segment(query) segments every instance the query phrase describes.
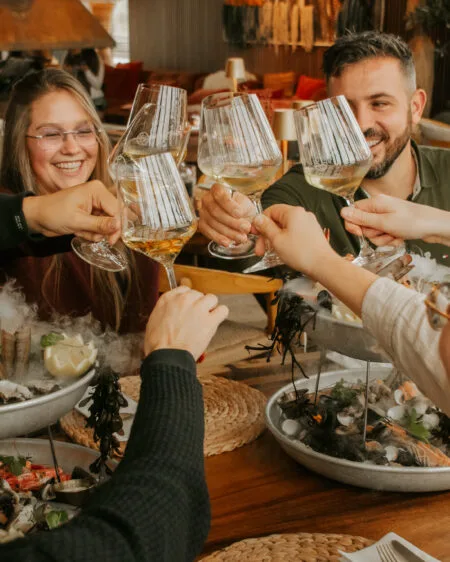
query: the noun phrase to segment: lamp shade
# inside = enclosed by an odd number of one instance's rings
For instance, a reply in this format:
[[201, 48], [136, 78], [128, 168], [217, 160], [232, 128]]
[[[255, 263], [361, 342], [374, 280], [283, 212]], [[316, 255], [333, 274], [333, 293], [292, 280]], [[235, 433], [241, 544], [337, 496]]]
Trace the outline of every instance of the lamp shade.
[[226, 62], [225, 73], [226, 77], [238, 80], [245, 80], [246, 76], [245, 71], [244, 59], [235, 57], [233, 58], [228, 58]]
[[272, 126], [275, 137], [278, 140], [284, 140], [288, 141], [293, 140], [297, 140], [297, 138], [293, 114], [294, 110], [292, 109], [275, 109], [273, 113], [273, 124]]
[[294, 110], [298, 110], [302, 109], [307, 106], [311, 104], [316, 103], [312, 100], [294, 100], [292, 104], [292, 106]]

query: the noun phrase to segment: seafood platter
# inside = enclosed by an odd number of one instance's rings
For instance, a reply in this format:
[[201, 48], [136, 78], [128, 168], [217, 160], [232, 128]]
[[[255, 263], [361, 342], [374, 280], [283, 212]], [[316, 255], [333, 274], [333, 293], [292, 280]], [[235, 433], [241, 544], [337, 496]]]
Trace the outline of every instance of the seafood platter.
[[81, 398], [94, 377], [97, 358], [97, 348], [93, 341], [84, 341], [79, 331], [66, 324], [67, 334], [63, 329], [64, 323], [50, 323], [39, 322], [33, 314], [33, 308], [27, 305], [22, 294], [9, 285], [0, 290], [0, 439], [27, 434], [47, 426], [69, 411]]
[[[48, 531], [60, 526], [75, 516], [96, 487], [97, 480], [90, 472], [90, 467], [98, 456], [97, 452], [87, 448], [67, 443], [54, 442], [55, 455], [58, 460], [58, 467], [54, 467], [49, 441], [37, 439], [16, 439], [0, 441], [0, 544], [39, 531]], [[117, 463], [109, 461], [109, 467], [112, 471]]]
[[371, 489], [405, 492], [430, 492], [450, 489], [450, 419], [446, 416], [409, 381], [404, 381], [388, 367], [373, 366], [369, 378], [367, 433], [364, 440], [364, 426], [366, 391], [365, 379], [366, 369], [341, 370], [322, 374], [317, 394], [315, 395], [316, 377], [295, 382], [282, 388], [270, 398], [266, 408], [266, 424], [285, 452], [307, 468], [332, 479], [348, 484]]
[[[322, 348], [342, 354], [352, 358], [368, 362], [383, 363], [390, 363], [390, 359], [372, 335], [364, 328], [361, 320], [341, 302], [329, 293], [321, 286], [306, 278], [300, 278], [289, 281], [283, 289], [289, 293], [298, 295], [304, 299], [305, 305], [302, 311], [302, 322], [304, 330], [313, 343]], [[387, 276], [423, 294], [428, 294], [436, 283], [450, 281], [450, 268], [437, 264], [436, 261], [422, 256], [405, 254], [392, 262], [377, 274]]]

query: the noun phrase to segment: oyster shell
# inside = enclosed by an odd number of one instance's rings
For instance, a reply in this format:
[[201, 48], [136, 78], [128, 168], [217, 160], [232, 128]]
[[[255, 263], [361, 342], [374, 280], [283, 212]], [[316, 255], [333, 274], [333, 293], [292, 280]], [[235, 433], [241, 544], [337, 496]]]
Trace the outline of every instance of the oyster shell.
[[22, 401], [30, 399], [33, 395], [31, 391], [25, 386], [17, 384], [7, 380], [0, 380], [0, 399], [3, 403], [7, 403], [13, 401]]

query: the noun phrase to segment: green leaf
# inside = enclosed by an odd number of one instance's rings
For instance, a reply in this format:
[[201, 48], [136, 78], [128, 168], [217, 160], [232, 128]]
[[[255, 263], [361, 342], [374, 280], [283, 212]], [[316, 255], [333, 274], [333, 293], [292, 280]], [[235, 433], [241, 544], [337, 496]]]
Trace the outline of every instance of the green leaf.
[[0, 462], [7, 466], [12, 474], [17, 476], [21, 475], [26, 464], [26, 457], [18, 456], [20, 457], [6, 456], [0, 456]]
[[54, 345], [60, 341], [64, 339], [64, 337], [62, 334], [54, 332], [50, 332], [49, 334], [46, 334], [41, 337], [40, 343], [41, 347], [46, 347]]
[[337, 401], [341, 407], [345, 407], [350, 406], [358, 394], [357, 390], [348, 387], [342, 378], [340, 381], [336, 383], [331, 392], [331, 398]]
[[66, 511], [60, 510], [62, 511], [54, 510], [46, 514], [46, 522], [50, 530], [58, 527], [68, 521], [68, 515]]
[[431, 435], [429, 431], [425, 427], [422, 422], [418, 418], [417, 412], [414, 407], [412, 410], [406, 413], [402, 420], [402, 424], [405, 429], [414, 437], [420, 440], [427, 442]]

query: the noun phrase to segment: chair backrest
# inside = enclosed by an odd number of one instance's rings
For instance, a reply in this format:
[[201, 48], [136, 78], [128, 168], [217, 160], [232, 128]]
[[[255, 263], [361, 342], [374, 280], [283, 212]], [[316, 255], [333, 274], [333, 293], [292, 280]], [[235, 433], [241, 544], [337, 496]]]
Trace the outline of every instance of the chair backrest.
[[[230, 272], [176, 264], [174, 268], [176, 279], [178, 284], [184, 284], [194, 289], [205, 293], [222, 294], [264, 294], [273, 293], [282, 287], [283, 282], [279, 279], [271, 279], [267, 277]], [[160, 266], [159, 275], [159, 292], [165, 292], [170, 289], [164, 268]]]
[[434, 120], [423, 118], [419, 121], [420, 139], [420, 143], [428, 145], [441, 147], [450, 148], [450, 125]]

